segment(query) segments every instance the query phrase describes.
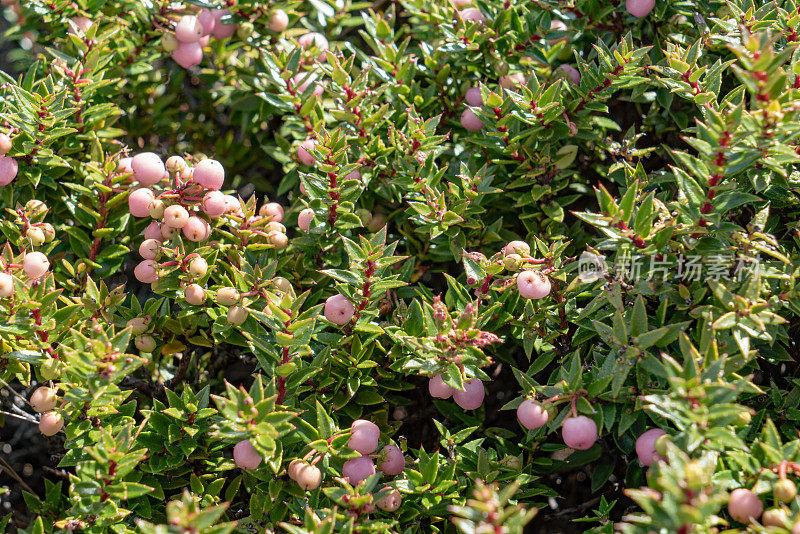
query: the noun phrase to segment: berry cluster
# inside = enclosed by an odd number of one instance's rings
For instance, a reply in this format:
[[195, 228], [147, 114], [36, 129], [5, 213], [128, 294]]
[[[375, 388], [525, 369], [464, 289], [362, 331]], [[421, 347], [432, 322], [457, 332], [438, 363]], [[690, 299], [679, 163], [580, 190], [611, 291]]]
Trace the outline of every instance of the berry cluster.
[[174, 61], [184, 68], [188, 68], [201, 64], [203, 57], [203, 48], [208, 45], [211, 37], [221, 40], [228, 39], [237, 31], [238, 25], [228, 23], [223, 20], [231, 15], [226, 9], [208, 9], [204, 8], [196, 15], [184, 15], [175, 23], [174, 32], [165, 34], [162, 39], [162, 46], [165, 51], [169, 52]]

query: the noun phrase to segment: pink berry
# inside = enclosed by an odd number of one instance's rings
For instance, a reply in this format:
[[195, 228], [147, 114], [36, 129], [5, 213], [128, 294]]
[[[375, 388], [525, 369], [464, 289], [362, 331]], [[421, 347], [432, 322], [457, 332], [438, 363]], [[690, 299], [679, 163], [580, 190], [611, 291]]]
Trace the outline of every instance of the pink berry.
[[189, 183], [193, 179], [194, 167], [187, 165], [179, 174], [179, 179], [180, 183], [185, 184]]
[[175, 174], [177, 173], [181, 173], [187, 168], [187, 164], [184, 158], [178, 155], [171, 155], [166, 161], [165, 167], [167, 172]]
[[202, 36], [209, 36], [215, 28], [216, 23], [216, 19], [213, 12], [210, 10], [205, 8], [200, 11], [197, 18], [202, 27]]
[[161, 241], [156, 239], [145, 239], [140, 245], [138, 250], [140, 255], [143, 259], [154, 260], [161, 248]]
[[485, 16], [476, 8], [465, 8], [460, 13], [461, 17], [466, 21], [468, 21], [483, 24], [486, 20]]
[[134, 274], [137, 280], [143, 283], [147, 283], [152, 284], [158, 280], [158, 276], [157, 272], [158, 268], [158, 264], [153, 260], [144, 260], [137, 265], [134, 269]]
[[382, 510], [386, 512], [393, 512], [397, 510], [400, 506], [402, 502], [402, 497], [398, 490], [394, 489], [391, 493], [383, 497], [376, 502], [376, 506]]
[[235, 288], [231, 287], [222, 287], [216, 291], [216, 303], [226, 306], [231, 306], [235, 304], [239, 301], [240, 297], [239, 292]]
[[316, 82], [316, 75], [302, 72], [293, 77], [291, 85], [297, 93], [303, 94], [309, 86], [313, 86], [312, 94], [319, 96], [324, 92], [324, 88], [320, 84]]
[[25, 273], [32, 279], [37, 279], [44, 275], [50, 267], [50, 263], [47, 257], [42, 252], [29, 252], [24, 257], [22, 266]]
[[294, 478], [300, 487], [301, 488], [306, 491], [310, 491], [318, 488], [321, 483], [322, 477], [320, 469], [314, 465], [312, 465], [305, 463], [300, 463], [296, 470]]
[[547, 411], [543, 409], [541, 404], [531, 399], [525, 399], [520, 405], [517, 410], [517, 416], [522, 426], [529, 430], [538, 429], [546, 424], [549, 416]]
[[4, 155], [10, 151], [13, 145], [11, 138], [5, 133], [0, 133], [0, 155]]
[[315, 165], [316, 161], [314, 157], [310, 151], [314, 149], [317, 144], [315, 140], [311, 139], [306, 139], [298, 146], [297, 153], [298, 158], [302, 164], [309, 166]]
[[242, 306], [231, 306], [228, 310], [226, 317], [228, 323], [235, 326], [239, 326], [243, 324], [247, 319], [249, 315], [248, 310]]
[[352, 303], [347, 298], [340, 294], [336, 294], [327, 299], [324, 306], [324, 314], [326, 319], [337, 325], [343, 325], [349, 322], [355, 313], [355, 309]]
[[329, 49], [329, 42], [322, 34], [315, 32], [311, 32], [305, 34], [298, 39], [298, 44], [304, 49], [308, 49], [315, 48], [321, 52], [315, 61], [320, 61], [324, 59], [325, 55], [325, 51]]
[[307, 195], [307, 192], [305, 187], [302, 182], [299, 185], [299, 190], [302, 195]]
[[152, 318], [148, 315], [145, 315], [141, 317], [136, 317], [129, 320], [126, 324], [131, 327], [132, 334], [137, 335], [142, 334], [148, 330], [152, 322]]
[[222, 22], [222, 18], [230, 12], [228, 10], [216, 9], [214, 11], [216, 22], [212, 32], [213, 38], [221, 40], [226, 39], [232, 36], [236, 31], [238, 26], [235, 24], [227, 24]]
[[175, 229], [183, 228], [189, 220], [189, 213], [183, 206], [177, 204], [166, 207], [164, 214], [164, 224], [172, 228], [177, 228]]
[[179, 231], [179, 229], [171, 227], [165, 224], [161, 225], [162, 238], [166, 240], [171, 240]]
[[0, 156], [0, 186], [4, 186], [9, 184], [16, 178], [18, 171], [18, 163], [14, 158], [7, 156]]
[[128, 198], [129, 212], [136, 217], [144, 217], [149, 216], [149, 207], [151, 203], [155, 198], [154, 193], [148, 188], [142, 188], [134, 190], [130, 193]]
[[297, 223], [299, 228], [304, 231], [308, 231], [310, 227], [311, 222], [315, 215], [315, 211], [310, 208], [306, 208], [299, 213]]
[[196, 43], [204, 34], [204, 27], [195, 15], [183, 15], [175, 27], [175, 38], [181, 43]]
[[49, 387], [38, 387], [31, 395], [29, 400], [30, 404], [34, 411], [38, 413], [49, 412], [55, 408], [58, 400], [55, 390]]
[[728, 510], [732, 518], [741, 523], [746, 524], [759, 519], [763, 511], [763, 503], [757, 495], [748, 489], [742, 488], [738, 488], [731, 493], [728, 505]]
[[516, 86], [522, 85], [526, 83], [526, 77], [521, 73], [515, 73], [499, 77], [499, 83], [502, 88], [510, 89]]
[[405, 467], [405, 458], [399, 447], [390, 444], [385, 446], [381, 451], [379, 459], [383, 460], [378, 465], [378, 469], [385, 474], [391, 476], [401, 474]]
[[485, 396], [485, 390], [482, 381], [476, 378], [472, 378], [464, 383], [465, 390], [461, 391], [457, 389], [454, 389], [453, 394], [453, 398], [458, 405], [463, 409], [468, 410], [473, 410], [478, 408], [481, 406]]
[[346, 478], [351, 485], [355, 486], [367, 478], [375, 474], [375, 467], [371, 458], [362, 456], [357, 458], [350, 459], [345, 462], [342, 469], [343, 477]]
[[226, 210], [225, 195], [218, 191], [209, 191], [204, 195], [202, 203], [202, 211], [210, 217], [215, 218], [219, 217], [224, 214]]
[[295, 459], [290, 462], [287, 468], [287, 474], [291, 479], [296, 481], [298, 477], [298, 473], [305, 463], [303, 461]]
[[521, 256], [528, 256], [530, 253], [530, 246], [523, 241], [516, 240], [510, 242], [503, 247], [502, 251], [504, 256], [511, 254], [517, 254]]
[[208, 263], [204, 258], [200, 257], [195, 257], [190, 261], [188, 269], [189, 269], [189, 272], [192, 276], [200, 278], [206, 275], [208, 268]]
[[198, 242], [205, 240], [210, 236], [211, 229], [209, 223], [197, 216], [190, 216], [182, 228], [182, 231], [185, 237], [191, 241]]
[[289, 23], [289, 18], [287, 14], [284, 10], [278, 9], [274, 11], [270, 19], [269, 26], [270, 30], [274, 32], [281, 32], [285, 31], [288, 27]]
[[378, 426], [367, 420], [360, 419], [353, 422], [351, 426], [351, 435], [348, 442], [348, 446], [352, 449], [363, 454], [369, 454], [373, 452], [377, 449], [380, 435], [380, 430]]
[[258, 453], [252, 443], [248, 440], [242, 440], [235, 445], [233, 451], [234, 460], [237, 466], [244, 469], [254, 469], [258, 467], [262, 461], [262, 457]]
[[71, 35], [84, 35], [89, 29], [93, 24], [92, 20], [86, 17], [76, 17], [69, 19], [68, 24], [69, 26], [67, 32]]
[[137, 336], [134, 340], [134, 344], [138, 350], [147, 353], [152, 353], [156, 348], [157, 344], [155, 339], [151, 335], [147, 334]]
[[192, 305], [200, 305], [204, 303], [206, 299], [206, 292], [200, 285], [196, 284], [189, 284], [184, 290], [184, 297], [187, 302]]
[[213, 159], [205, 159], [195, 165], [193, 175], [193, 181], [210, 190], [219, 190], [223, 184], [225, 175], [223, 166], [217, 161]]
[[583, 415], [574, 417], [570, 417], [564, 420], [562, 424], [562, 435], [564, 443], [570, 448], [578, 450], [586, 450], [592, 447], [598, 438], [598, 431], [596, 423], [588, 417]]
[[0, 273], [0, 298], [5, 298], [9, 297], [13, 295], [15, 290], [12, 276], [6, 273]]
[[645, 466], [650, 466], [657, 460], [662, 458], [657, 453], [655, 447], [655, 443], [658, 438], [666, 434], [666, 432], [660, 429], [656, 428], [645, 431], [635, 442], [635, 448], [639, 461]]
[[241, 202], [235, 197], [231, 195], [225, 195], [226, 213], [230, 213], [235, 214], [241, 216], [243, 215], [242, 211]]
[[146, 152], [135, 155], [132, 159], [131, 164], [134, 173], [134, 177], [138, 180], [141, 185], [148, 186], [154, 185], [163, 179], [166, 174], [166, 169], [164, 163], [158, 155], [152, 152]]
[[581, 77], [579, 71], [570, 65], [566, 64], [563, 64], [558, 67], [558, 69], [565, 73], [570, 82], [575, 85], [579, 84]]
[[635, 17], [641, 18], [649, 14], [654, 8], [655, 0], [626, 0], [626, 10]]
[[481, 93], [479, 87], [473, 87], [468, 89], [465, 96], [465, 99], [468, 105], [475, 107], [479, 107], [483, 105]]
[[118, 160], [116, 172], [126, 174], [130, 173], [131, 174], [133, 173], [132, 160], [134, 159], [131, 157], [123, 157]]
[[428, 390], [432, 397], [443, 399], [448, 399], [453, 395], [454, 389], [443, 381], [441, 373], [429, 378]]
[[471, 109], [465, 109], [462, 113], [460, 120], [461, 125], [466, 129], [473, 132], [480, 131], [484, 126], [483, 122], [479, 119]]
[[263, 217], [267, 218], [271, 221], [276, 222], [281, 222], [284, 216], [284, 212], [283, 207], [279, 204], [274, 202], [270, 202], [262, 206], [259, 211], [259, 215]]
[[58, 412], [50, 411], [42, 414], [38, 426], [41, 433], [46, 436], [52, 436], [59, 432], [64, 427], [64, 421], [61, 415]]
[[177, 64], [186, 69], [201, 64], [203, 57], [203, 52], [201, 44], [198, 42], [193, 42], [191, 43], [179, 43], [178, 47], [173, 51], [171, 52], [171, 56]]
[[540, 272], [535, 270], [527, 270], [518, 274], [516, 283], [519, 294], [524, 298], [529, 299], [540, 299], [549, 295], [551, 288], [551, 283], [548, 277], [544, 275]]

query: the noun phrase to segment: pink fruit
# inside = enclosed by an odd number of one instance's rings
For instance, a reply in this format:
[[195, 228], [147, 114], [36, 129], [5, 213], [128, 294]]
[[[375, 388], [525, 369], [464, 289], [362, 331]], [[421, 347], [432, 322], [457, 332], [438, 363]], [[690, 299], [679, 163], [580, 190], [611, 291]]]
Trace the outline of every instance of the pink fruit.
[[25, 255], [22, 265], [24, 271], [31, 279], [37, 279], [44, 275], [50, 267], [50, 263], [47, 257], [42, 252], [30, 252]]
[[182, 231], [185, 237], [191, 241], [198, 242], [205, 240], [210, 236], [211, 229], [209, 223], [197, 216], [190, 216], [182, 228]]
[[645, 466], [650, 466], [657, 460], [662, 458], [657, 453], [655, 447], [655, 443], [658, 438], [666, 434], [666, 432], [658, 428], [654, 428], [646, 431], [640, 435], [635, 444], [635, 448], [639, 461]]
[[195, 15], [183, 15], [175, 27], [175, 38], [181, 43], [196, 43], [204, 34], [204, 27]]
[[342, 470], [343, 477], [346, 478], [351, 485], [356, 486], [362, 481], [376, 473], [373, 461], [368, 457], [364, 457], [360, 457], [347, 460], [344, 464]]
[[465, 99], [468, 105], [475, 107], [479, 107], [483, 105], [481, 93], [479, 87], [473, 87], [468, 89], [465, 95]]
[[148, 212], [151, 218], [156, 219], [160, 219], [164, 216], [165, 206], [164, 202], [159, 199], [155, 199], [148, 205]]
[[526, 77], [521, 73], [515, 73], [499, 77], [499, 83], [502, 88], [510, 89], [516, 86], [522, 85], [526, 83]]
[[551, 283], [548, 277], [544, 275], [540, 272], [535, 270], [527, 270], [518, 274], [516, 282], [518, 291], [523, 298], [530, 299], [540, 299], [545, 297], [550, 293], [551, 287]]
[[216, 19], [213, 12], [210, 10], [205, 8], [200, 11], [197, 18], [202, 27], [202, 36], [209, 36], [215, 28], [216, 23]]
[[171, 52], [171, 56], [175, 62], [185, 69], [198, 65], [202, 62], [203, 56], [203, 52], [201, 44], [198, 42], [194, 42], [190, 43], [179, 43], [178, 47], [173, 51]]
[[299, 185], [299, 190], [302, 195], [307, 195], [307, 191], [306, 191], [305, 187], [302, 182]]
[[326, 319], [337, 325], [343, 325], [350, 321], [356, 311], [353, 305], [347, 298], [340, 294], [336, 294], [327, 299], [324, 306], [324, 314]]
[[378, 469], [385, 474], [392, 476], [402, 473], [405, 467], [405, 458], [399, 447], [390, 444], [383, 447], [379, 456], [380, 462], [378, 465]]
[[68, 24], [69, 26], [67, 30], [68, 34], [77, 36], [85, 34], [93, 24], [92, 20], [86, 17], [76, 17], [69, 19]]
[[226, 317], [228, 323], [235, 326], [239, 326], [243, 324], [247, 319], [249, 314], [248, 310], [242, 306], [233, 306], [228, 309]]
[[225, 195], [226, 213], [230, 213], [242, 216], [242, 210], [240, 201], [235, 197], [231, 195]]
[[192, 180], [194, 171], [194, 167], [187, 165], [179, 174], [179, 183], [186, 184]]
[[314, 165], [316, 161], [314, 157], [310, 151], [314, 149], [317, 144], [315, 140], [311, 139], [306, 139], [298, 146], [297, 153], [298, 158], [302, 164], [310, 166]]
[[548, 412], [544, 410], [541, 404], [531, 399], [525, 399], [520, 405], [517, 410], [517, 417], [524, 428], [531, 430], [538, 429], [547, 423], [549, 416]]
[[270, 30], [274, 32], [282, 32], [286, 30], [289, 24], [289, 18], [286, 12], [280, 9], [276, 9], [273, 13], [270, 19], [269, 26]]
[[16, 178], [18, 171], [18, 163], [14, 158], [7, 156], [0, 156], [0, 186], [4, 186], [9, 184]]
[[309, 491], [318, 488], [321, 483], [322, 475], [320, 469], [314, 465], [312, 465], [305, 463], [300, 463], [295, 472], [296, 476], [294, 478], [300, 487], [304, 490]]
[[148, 283], [152, 284], [158, 280], [158, 276], [157, 272], [158, 268], [158, 264], [153, 260], [144, 260], [137, 265], [134, 269], [134, 274], [137, 280], [143, 283]]
[[466, 21], [468, 21], [483, 24], [486, 20], [485, 16], [476, 8], [465, 8], [460, 13], [461, 17]]
[[321, 52], [315, 61], [321, 61], [325, 56], [325, 51], [329, 49], [329, 42], [323, 35], [317, 32], [311, 32], [305, 34], [298, 39], [298, 44], [304, 49], [308, 49], [315, 48]]
[[732, 518], [741, 523], [746, 524], [759, 519], [763, 511], [763, 503], [756, 494], [749, 490], [744, 488], [738, 488], [731, 493], [728, 505], [728, 510]]
[[204, 303], [206, 298], [206, 292], [200, 285], [196, 284], [190, 284], [185, 288], [184, 293], [184, 297], [187, 303], [194, 305], [200, 305]]
[[290, 478], [296, 481], [298, 477], [298, 473], [305, 463], [305, 462], [296, 459], [292, 460], [287, 468], [287, 473]]
[[136, 317], [129, 320], [126, 324], [131, 327], [132, 334], [137, 335], [141, 334], [147, 331], [150, 326], [152, 319], [149, 315], [145, 315], [141, 317]]
[[397, 510], [400, 506], [402, 502], [402, 497], [398, 490], [394, 489], [391, 493], [383, 497], [376, 502], [376, 506], [382, 510], [386, 512], [393, 512]]
[[58, 400], [55, 389], [48, 387], [38, 387], [31, 395], [29, 400], [30, 404], [34, 411], [38, 413], [49, 412], [55, 408]]
[[172, 228], [180, 229], [185, 226], [189, 219], [189, 213], [183, 206], [176, 204], [166, 207], [164, 214], [164, 224]]
[[213, 38], [221, 40], [226, 39], [232, 36], [236, 31], [238, 26], [235, 24], [227, 24], [222, 22], [222, 18], [230, 12], [228, 10], [220, 9], [215, 9], [214, 14], [216, 22], [212, 32]]
[[131, 157], [124, 157], [118, 160], [116, 172], [125, 174], [133, 173], [132, 160], [134, 159]]
[[465, 109], [462, 113], [460, 120], [461, 125], [466, 129], [473, 132], [480, 131], [484, 126], [483, 122], [479, 119], [471, 109]]
[[528, 256], [530, 253], [530, 246], [523, 241], [516, 240], [510, 242], [503, 247], [502, 251], [504, 255], [515, 254], [522, 256]]
[[130, 193], [128, 198], [129, 212], [136, 217], [144, 217], [149, 216], [149, 207], [151, 203], [155, 198], [153, 192], [148, 188], [141, 188], [135, 190]]
[[202, 203], [202, 211], [210, 217], [215, 218], [219, 217], [224, 214], [226, 210], [225, 195], [218, 191], [209, 191], [204, 195]]
[[195, 257], [190, 261], [188, 269], [190, 274], [195, 277], [202, 277], [206, 275], [208, 269], [208, 265], [205, 259], [201, 257]]
[[227, 306], [231, 306], [235, 304], [239, 301], [240, 297], [239, 292], [235, 288], [231, 287], [222, 287], [216, 291], [216, 302], [221, 305]]
[[213, 159], [205, 159], [195, 165], [193, 173], [193, 181], [209, 190], [219, 190], [223, 184], [225, 175], [223, 166], [217, 161]]
[[469, 410], [473, 410], [478, 408], [481, 406], [485, 396], [485, 390], [482, 381], [476, 378], [473, 378], [463, 383], [466, 390], [462, 391], [454, 388], [453, 395], [453, 399], [462, 409]]
[[166, 159], [165, 167], [168, 172], [173, 174], [182, 172], [186, 169], [187, 165], [185, 159], [178, 155], [173, 155]]
[[165, 224], [161, 225], [162, 238], [167, 240], [171, 240], [179, 231], [179, 229], [171, 227]]
[[279, 250], [284, 249], [288, 244], [288, 237], [282, 232], [274, 231], [268, 233], [267, 239], [269, 243]]
[[6, 273], [0, 273], [0, 298], [5, 298], [9, 297], [14, 294], [15, 289], [14, 288], [13, 277]]
[[50, 411], [42, 414], [38, 426], [41, 433], [46, 436], [52, 436], [59, 432], [64, 427], [64, 421], [61, 415], [58, 412]]
[[161, 241], [156, 239], [145, 239], [140, 245], [138, 250], [140, 255], [143, 259], [154, 260], [160, 250], [161, 246]]
[[154, 185], [163, 179], [166, 174], [166, 169], [164, 164], [159, 156], [152, 152], [146, 152], [135, 155], [132, 159], [131, 164], [135, 178], [141, 185], [148, 186]]
[[564, 420], [562, 424], [562, 437], [565, 444], [572, 449], [581, 450], [587, 450], [598, 440], [598, 431], [596, 423], [588, 417], [583, 415], [573, 417], [569, 417]]
[[304, 231], [308, 231], [310, 227], [311, 222], [315, 215], [314, 209], [306, 208], [299, 213], [297, 223], [299, 228]]
[[11, 139], [8, 135], [4, 133], [0, 133], [0, 155], [4, 155], [10, 151], [13, 144]]
[[307, 88], [313, 85], [312, 93], [318, 96], [323, 93], [324, 89], [321, 85], [316, 82], [316, 75], [302, 72], [293, 77], [291, 85], [297, 92], [301, 94], [305, 93]]
[[234, 460], [237, 466], [244, 469], [255, 469], [260, 465], [262, 458], [258, 453], [252, 443], [248, 440], [239, 441], [234, 447], [233, 452]]
[[654, 8], [655, 0], [626, 0], [626, 10], [635, 17], [641, 18], [649, 14]]
[[570, 82], [575, 85], [579, 84], [581, 77], [579, 71], [570, 65], [566, 64], [563, 64], [558, 67], [558, 69], [565, 73]]
[[259, 215], [266, 218], [270, 221], [277, 222], [281, 222], [284, 216], [284, 212], [283, 208], [280, 204], [273, 202], [265, 204], [259, 209]]
[[454, 389], [443, 381], [441, 373], [429, 378], [428, 389], [432, 397], [443, 399], [448, 399], [453, 395]]
[[151, 353], [155, 350], [157, 345], [155, 340], [152, 335], [146, 334], [137, 336], [134, 340], [134, 344], [138, 350], [143, 351], [141, 352]]
[[367, 420], [360, 419], [355, 421], [351, 424], [351, 434], [347, 445], [352, 449], [363, 454], [369, 454], [373, 452], [377, 449], [380, 435], [380, 430], [378, 426]]

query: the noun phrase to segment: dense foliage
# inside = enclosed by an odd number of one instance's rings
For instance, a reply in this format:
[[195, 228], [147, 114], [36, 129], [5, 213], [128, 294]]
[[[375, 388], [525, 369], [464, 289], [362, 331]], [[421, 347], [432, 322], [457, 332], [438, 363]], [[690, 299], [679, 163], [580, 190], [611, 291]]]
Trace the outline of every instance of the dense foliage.
[[800, 59], [797, 0], [399, 0], [363, 3], [346, 0], [274, 1], [4, 0], [8, 73], [0, 72], [0, 362], [5, 424], [38, 425], [52, 460], [44, 477], [0, 523], [6, 531], [31, 533], [424, 532], [556, 532], [564, 519], [590, 533], [800, 533], [800, 344]]

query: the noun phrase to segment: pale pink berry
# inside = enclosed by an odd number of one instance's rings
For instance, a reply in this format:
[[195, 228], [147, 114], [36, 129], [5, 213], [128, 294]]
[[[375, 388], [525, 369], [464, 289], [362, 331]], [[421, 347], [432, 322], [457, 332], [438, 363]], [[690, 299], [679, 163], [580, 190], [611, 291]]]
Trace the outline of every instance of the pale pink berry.
[[271, 221], [276, 222], [281, 222], [284, 216], [284, 212], [283, 208], [280, 204], [273, 202], [265, 204], [259, 209], [259, 214], [263, 217], [267, 218]]
[[25, 273], [32, 279], [37, 279], [44, 275], [50, 267], [50, 263], [46, 255], [40, 252], [29, 252], [24, 257], [22, 266]]
[[171, 227], [165, 224], [161, 224], [161, 230], [163, 239], [167, 240], [171, 240], [179, 231], [179, 229]]
[[218, 191], [209, 191], [204, 195], [202, 203], [202, 211], [210, 217], [215, 218], [219, 217], [224, 214], [226, 210], [225, 195]]
[[165, 169], [170, 173], [182, 173], [187, 166], [187, 164], [184, 158], [178, 155], [173, 155], [166, 159]]
[[191, 241], [198, 242], [205, 240], [210, 236], [210, 226], [207, 221], [197, 216], [190, 216], [182, 228], [182, 231], [185, 237]]
[[58, 400], [55, 389], [48, 387], [38, 387], [31, 395], [29, 400], [30, 404], [34, 411], [38, 413], [49, 412], [55, 408]]
[[466, 129], [473, 132], [480, 131], [484, 126], [484, 124], [471, 109], [465, 109], [462, 113], [460, 120], [461, 125]]
[[502, 252], [504, 256], [511, 254], [517, 254], [521, 256], [528, 256], [531, 250], [529, 245], [523, 241], [515, 240], [508, 243], [503, 247]]
[[8, 153], [11, 149], [13, 145], [11, 138], [5, 133], [0, 133], [0, 156]]
[[194, 167], [187, 165], [179, 174], [179, 179], [180, 183], [187, 184], [192, 180], [194, 171]]
[[189, 284], [184, 290], [184, 297], [187, 302], [192, 305], [200, 305], [204, 303], [206, 299], [206, 292], [200, 285], [196, 284]]
[[128, 200], [129, 212], [136, 217], [144, 217], [149, 216], [149, 207], [151, 203], [155, 198], [153, 191], [148, 188], [142, 188], [132, 191], [129, 195]]
[[298, 477], [298, 473], [305, 463], [305, 462], [296, 459], [291, 461], [287, 469], [287, 473], [290, 478], [296, 481]]
[[181, 43], [196, 43], [204, 34], [204, 27], [195, 15], [183, 15], [175, 27], [175, 38]]
[[514, 88], [516, 86], [525, 84], [526, 80], [525, 76], [521, 73], [512, 73], [512, 74], [501, 76], [499, 80], [499, 83], [501, 87], [508, 89]]
[[367, 420], [360, 419], [353, 422], [351, 426], [351, 434], [347, 445], [352, 449], [363, 454], [369, 454], [373, 452], [377, 449], [380, 435], [380, 430], [378, 426]]
[[201, 12], [197, 15], [197, 19], [202, 27], [202, 36], [209, 36], [215, 28], [216, 22], [216, 18], [211, 10], [205, 8], [200, 11]]
[[562, 437], [565, 444], [572, 449], [581, 450], [586, 450], [592, 447], [598, 438], [598, 431], [596, 423], [588, 417], [580, 414], [579, 416], [571, 417], [565, 419], [562, 424]]
[[118, 160], [116, 172], [124, 174], [132, 174], [133, 172], [132, 162], [133, 158], [131, 157], [123, 157]]
[[318, 488], [321, 483], [322, 477], [320, 469], [314, 465], [302, 462], [297, 466], [295, 480], [302, 489], [306, 491], [310, 491]]
[[232, 36], [236, 31], [238, 26], [235, 24], [222, 23], [222, 19], [225, 15], [229, 14], [229, 10], [219, 9], [215, 9], [214, 14], [216, 22], [212, 32], [213, 38], [221, 40], [226, 39]]
[[748, 489], [743, 488], [739, 488], [731, 492], [730, 498], [728, 504], [728, 510], [732, 518], [740, 523], [747, 524], [760, 518], [763, 511], [763, 503], [757, 495]]
[[297, 223], [299, 228], [304, 231], [308, 231], [311, 223], [315, 215], [315, 211], [310, 208], [306, 208], [299, 213]]
[[558, 67], [558, 69], [565, 73], [570, 82], [575, 85], [579, 84], [581, 77], [579, 71], [570, 65], [566, 64], [563, 64]]
[[69, 19], [68, 24], [68, 34], [77, 36], [84, 35], [89, 29], [93, 24], [92, 20], [86, 17], [79, 16]]
[[311, 32], [305, 34], [298, 39], [298, 44], [304, 49], [316, 48], [321, 53], [317, 56], [316, 61], [321, 61], [325, 56], [325, 51], [329, 49], [329, 42], [323, 35], [317, 32]]
[[13, 295], [15, 290], [14, 286], [13, 277], [6, 273], [0, 273], [0, 298], [7, 298]]
[[132, 159], [131, 164], [135, 178], [141, 185], [148, 186], [154, 185], [163, 179], [166, 174], [166, 169], [164, 163], [158, 155], [152, 152], [146, 152], [135, 155]]
[[159, 252], [161, 248], [161, 241], [156, 239], [145, 239], [140, 245], [138, 250], [140, 255], [143, 259], [154, 260]]
[[231, 306], [235, 304], [239, 301], [240, 295], [236, 289], [232, 287], [222, 287], [216, 291], [216, 303], [226, 306]]
[[17, 175], [18, 171], [18, 163], [14, 158], [7, 156], [0, 156], [0, 186], [5, 186], [11, 183]]
[[443, 381], [441, 373], [429, 378], [428, 389], [432, 397], [443, 399], [448, 399], [453, 395], [454, 389]]
[[207, 262], [204, 258], [200, 257], [195, 257], [190, 261], [188, 269], [190, 274], [196, 277], [200, 278], [206, 275], [208, 268]]
[[193, 42], [191, 43], [179, 43], [178, 47], [173, 51], [171, 52], [171, 56], [177, 64], [186, 69], [201, 64], [203, 57], [202, 45], [198, 42]]
[[225, 175], [223, 166], [217, 160], [211, 159], [205, 159], [195, 165], [193, 175], [193, 181], [210, 190], [219, 190], [223, 184]]
[[226, 317], [228, 323], [235, 326], [239, 326], [243, 324], [248, 317], [249, 313], [247, 309], [242, 306], [233, 306], [228, 309]]
[[486, 19], [482, 12], [476, 8], [465, 8], [460, 13], [461, 17], [466, 21], [468, 21], [482, 24], [485, 23]]
[[267, 239], [269, 243], [279, 250], [284, 249], [288, 244], [288, 238], [285, 234], [281, 232], [277, 232], [273, 231], [268, 233]]
[[316, 146], [316, 141], [312, 139], [306, 139], [298, 146], [297, 153], [298, 158], [302, 164], [309, 166], [315, 165], [316, 161], [311, 152]]
[[241, 440], [234, 446], [233, 453], [234, 460], [237, 467], [245, 469], [256, 469], [262, 461], [262, 458], [249, 440]]
[[393, 512], [397, 510], [400, 506], [402, 502], [402, 496], [398, 490], [394, 489], [387, 495], [383, 497], [376, 502], [376, 506], [380, 509], [386, 512]]
[[61, 415], [58, 412], [50, 411], [43, 414], [40, 419], [38, 427], [41, 433], [45, 436], [52, 436], [58, 433], [64, 427], [64, 421]]
[[153, 321], [150, 315], [145, 315], [141, 317], [136, 317], [129, 320], [126, 324], [131, 327], [132, 334], [137, 335], [141, 334], [147, 331]]
[[635, 444], [635, 448], [639, 461], [645, 466], [650, 466], [657, 460], [661, 458], [656, 451], [655, 444], [658, 438], [666, 434], [666, 432], [658, 428], [654, 428], [646, 431], [639, 436]]
[[483, 105], [481, 93], [479, 87], [473, 87], [468, 89], [465, 95], [465, 99], [468, 105], [475, 107], [479, 107]]
[[302, 195], [307, 195], [307, 191], [305, 187], [302, 182], [299, 185], [299, 190]]
[[286, 12], [282, 9], [278, 9], [273, 12], [269, 22], [269, 27], [271, 31], [276, 32], [281, 32], [285, 31], [288, 27], [289, 23], [289, 18]]
[[391, 476], [401, 474], [405, 467], [405, 458], [399, 447], [390, 444], [386, 446], [380, 451], [378, 469], [385, 474]]
[[304, 94], [309, 86], [313, 86], [312, 94], [319, 96], [323, 93], [324, 89], [323, 86], [316, 82], [316, 75], [303, 72], [293, 76], [291, 86], [300, 94]]
[[154, 219], [161, 219], [164, 214], [166, 206], [165, 206], [164, 202], [159, 199], [154, 199], [149, 205], [148, 210], [150, 217]]
[[239, 200], [235, 197], [231, 195], [225, 195], [226, 213], [232, 213], [241, 216], [243, 215], [241, 204]]
[[649, 14], [654, 8], [655, 4], [655, 0], [626, 0], [626, 10], [635, 17], [641, 18]]
[[177, 228], [175, 229], [183, 228], [189, 220], [189, 213], [183, 206], [177, 204], [166, 207], [164, 214], [164, 224], [172, 228]]
[[158, 264], [153, 260], [144, 260], [138, 264], [134, 269], [134, 274], [137, 280], [143, 283], [147, 283], [151, 284], [157, 281], [159, 277], [157, 272], [158, 268]]
[[344, 464], [342, 470], [343, 477], [346, 478], [351, 485], [355, 486], [367, 478], [375, 474], [375, 466], [371, 458], [362, 456], [360, 457], [347, 460]]
[[355, 313], [355, 309], [352, 303], [347, 298], [340, 294], [336, 294], [327, 299], [324, 306], [324, 314], [326, 319], [337, 325], [343, 325], [349, 322]]
[[482, 381], [476, 377], [464, 382], [465, 391], [461, 391], [457, 389], [454, 389], [453, 394], [453, 399], [462, 409], [469, 410], [473, 410], [478, 408], [481, 406], [485, 396], [485, 390]]
[[525, 399], [520, 405], [517, 410], [517, 417], [524, 428], [532, 430], [540, 428], [546, 424], [549, 416], [547, 411], [543, 409], [541, 404], [531, 399]]
[[152, 353], [156, 348], [157, 344], [155, 339], [151, 335], [147, 334], [137, 336], [134, 340], [134, 344], [138, 350], [148, 353]]
[[549, 295], [551, 288], [551, 283], [548, 277], [540, 272], [535, 270], [527, 270], [518, 274], [516, 282], [518, 291], [523, 298], [530, 299], [540, 299]]

